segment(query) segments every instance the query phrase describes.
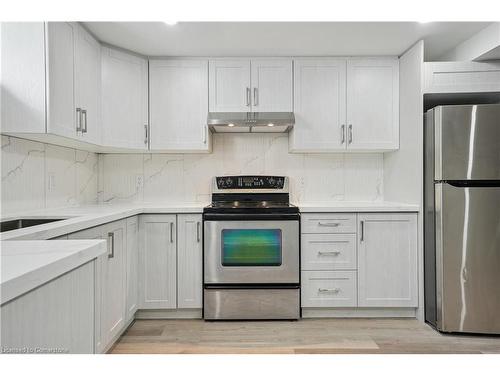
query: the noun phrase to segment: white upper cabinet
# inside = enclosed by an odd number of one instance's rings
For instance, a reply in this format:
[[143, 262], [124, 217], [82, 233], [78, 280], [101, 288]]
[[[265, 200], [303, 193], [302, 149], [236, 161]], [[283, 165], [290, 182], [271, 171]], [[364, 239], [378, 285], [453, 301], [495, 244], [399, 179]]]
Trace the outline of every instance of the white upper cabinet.
[[138, 56], [106, 47], [101, 47], [102, 76], [101, 80], [102, 100], [102, 114], [103, 146], [144, 150], [148, 148], [147, 134], [148, 130], [148, 64], [147, 60]]
[[270, 58], [272, 59], [251, 59], [251, 106], [253, 111], [257, 112], [291, 112], [293, 107], [292, 90], [292, 63], [291, 59]]
[[346, 102], [345, 92], [346, 88], [346, 59], [314, 59], [304, 58], [294, 60], [294, 104], [295, 124], [289, 138], [290, 151], [307, 152], [324, 152], [345, 150], [346, 141], [345, 136]]
[[246, 112], [250, 111], [251, 107], [250, 61], [246, 59], [217, 59], [209, 61], [209, 100], [211, 112]]
[[[211, 140], [207, 125], [208, 103], [208, 61], [195, 59], [185, 60], [150, 60], [150, 121], [151, 137], [150, 146], [151, 150], [157, 150], [179, 152], [211, 152]], [[219, 79], [229, 85], [233, 75], [221, 73]]]
[[47, 132], [71, 138], [75, 138], [77, 134], [76, 126], [77, 116], [75, 102], [75, 87], [74, 83], [75, 73], [75, 43], [78, 33], [78, 29], [76, 23], [62, 22], [51, 22], [46, 24], [47, 44], [47, 92], [48, 96], [47, 105]]
[[76, 143], [66, 143], [72, 140], [82, 141], [97, 146], [101, 140], [100, 107], [101, 64], [99, 43], [77, 23], [63, 22], [50, 22], [48, 23], [24, 23], [2, 24], [2, 132], [42, 141], [76, 147]]
[[399, 148], [399, 62], [397, 58], [387, 59], [369, 58], [367, 59], [349, 59], [347, 63], [347, 127], [348, 148], [355, 150], [393, 150]]
[[417, 293], [418, 289], [417, 272], [417, 214], [358, 214], [359, 225], [358, 238], [358, 306], [363, 307], [418, 307]]
[[211, 112], [292, 112], [292, 59], [282, 58], [229, 59], [223, 58], [209, 61], [209, 100]]
[[294, 108], [296, 123], [290, 135], [290, 151], [295, 152], [379, 151], [397, 150], [399, 146], [399, 62], [397, 58], [364, 58], [340, 59], [322, 58], [318, 59], [298, 58], [294, 60]]
[[80, 122], [81, 132], [84, 141], [95, 144], [101, 144], [101, 116], [100, 111], [101, 99], [100, 95], [101, 91], [101, 48], [99, 43], [82, 27], [78, 24], [78, 37], [76, 38], [75, 57], [75, 70], [76, 74], [75, 79], [76, 86], [75, 101], [76, 107], [81, 109], [81, 120]]

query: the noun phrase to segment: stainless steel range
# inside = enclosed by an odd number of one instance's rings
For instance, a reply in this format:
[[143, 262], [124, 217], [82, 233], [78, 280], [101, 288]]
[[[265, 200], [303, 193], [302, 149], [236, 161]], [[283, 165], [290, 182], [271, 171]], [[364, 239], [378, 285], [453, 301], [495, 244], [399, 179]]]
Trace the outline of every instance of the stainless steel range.
[[204, 279], [204, 319], [209, 320], [296, 319], [300, 319], [300, 218], [298, 208], [289, 203], [288, 177], [279, 176], [227, 176], [213, 178], [212, 204], [205, 208], [203, 213]]

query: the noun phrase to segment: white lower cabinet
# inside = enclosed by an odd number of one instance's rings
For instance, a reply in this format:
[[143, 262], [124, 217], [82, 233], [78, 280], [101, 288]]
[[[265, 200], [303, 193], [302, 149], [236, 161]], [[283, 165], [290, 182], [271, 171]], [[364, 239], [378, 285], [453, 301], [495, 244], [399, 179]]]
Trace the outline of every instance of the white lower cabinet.
[[176, 215], [150, 214], [152, 215], [141, 215], [140, 220], [141, 243], [140, 252], [140, 304], [142, 309], [175, 309], [177, 305], [177, 280], [176, 247]]
[[202, 308], [202, 231], [201, 222], [202, 218], [200, 214], [184, 214], [174, 215], [152, 214], [150, 215], [142, 215], [140, 219], [141, 247], [139, 279], [140, 291], [140, 309], [165, 309]]
[[108, 245], [108, 253], [96, 259], [96, 273], [95, 277], [96, 283], [96, 321], [95, 332], [96, 352], [101, 352], [107, 349], [109, 345], [116, 337], [120, 333], [126, 322], [125, 315], [126, 255], [125, 243], [126, 225], [125, 219], [78, 232], [69, 235], [67, 239], [107, 239]]
[[177, 308], [202, 308], [202, 233], [202, 217], [198, 214], [183, 214], [177, 216], [178, 229], [177, 268]]
[[302, 271], [301, 278], [301, 291], [302, 307], [357, 307], [357, 301], [356, 271]]
[[417, 274], [417, 214], [376, 214], [358, 214], [359, 232], [358, 239], [358, 261], [359, 307], [417, 307], [418, 303], [417, 293], [418, 289]]
[[305, 308], [353, 307], [366, 308], [413, 308], [418, 306], [417, 291], [417, 213], [370, 213], [348, 214], [327, 213], [313, 214], [302, 214], [301, 257], [301, 305]]
[[75, 353], [88, 354], [96, 352], [93, 332], [94, 324], [94, 270], [95, 261], [91, 261], [44, 284], [1, 306], [0, 310], [1, 320], [1, 344], [3, 353], [9, 353], [9, 350], [16, 350], [31, 349], [26, 354], [49, 353], [55, 353], [59, 350], [64, 353]]

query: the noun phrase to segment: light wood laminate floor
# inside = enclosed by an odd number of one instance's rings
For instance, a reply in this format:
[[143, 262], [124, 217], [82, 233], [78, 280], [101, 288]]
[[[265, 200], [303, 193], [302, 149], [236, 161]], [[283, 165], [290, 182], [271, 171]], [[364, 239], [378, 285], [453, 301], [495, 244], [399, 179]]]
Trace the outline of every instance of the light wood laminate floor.
[[244, 322], [206, 322], [202, 320], [136, 320], [112, 348], [110, 353], [160, 353], [185, 354], [207, 353], [211, 354], [224, 353], [282, 353], [286, 354], [343, 353], [500, 353], [500, 336], [481, 336], [440, 334], [427, 325], [412, 319], [304, 319], [296, 322], [282, 321]]

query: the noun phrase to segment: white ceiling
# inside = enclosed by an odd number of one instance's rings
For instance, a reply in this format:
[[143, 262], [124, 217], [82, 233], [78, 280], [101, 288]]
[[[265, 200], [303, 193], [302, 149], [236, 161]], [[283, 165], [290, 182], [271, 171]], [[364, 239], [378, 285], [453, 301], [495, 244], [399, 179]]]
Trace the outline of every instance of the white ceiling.
[[437, 60], [444, 53], [490, 24], [486, 22], [433, 22], [429, 23], [407, 22], [183, 22], [173, 25], [168, 25], [162, 22], [84, 22], [85, 26], [101, 41], [149, 56], [282, 56], [305, 55], [400, 55], [418, 40], [424, 39], [426, 60]]

